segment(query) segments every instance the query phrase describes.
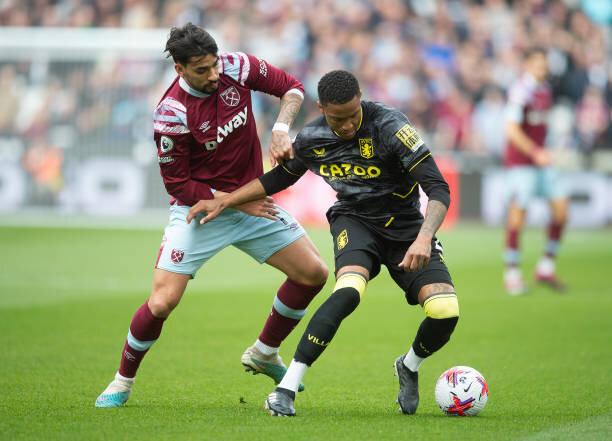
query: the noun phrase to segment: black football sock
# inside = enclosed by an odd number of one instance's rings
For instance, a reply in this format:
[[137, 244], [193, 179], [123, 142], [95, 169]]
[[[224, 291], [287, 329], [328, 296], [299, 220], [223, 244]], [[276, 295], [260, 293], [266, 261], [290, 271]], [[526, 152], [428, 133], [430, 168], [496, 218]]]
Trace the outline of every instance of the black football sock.
[[430, 317], [426, 317], [422, 322], [418, 330], [412, 346], [416, 355], [422, 358], [426, 358], [444, 346], [449, 341], [450, 337], [453, 332], [458, 321], [458, 317], [453, 317], [441, 319], [434, 319]]
[[337, 290], [320, 306], [310, 321], [298, 345], [294, 358], [296, 361], [304, 363], [309, 366], [314, 363], [331, 341], [342, 321], [345, 318], [355, 310], [360, 301], [360, 297], [359, 293], [355, 288], [345, 287]]

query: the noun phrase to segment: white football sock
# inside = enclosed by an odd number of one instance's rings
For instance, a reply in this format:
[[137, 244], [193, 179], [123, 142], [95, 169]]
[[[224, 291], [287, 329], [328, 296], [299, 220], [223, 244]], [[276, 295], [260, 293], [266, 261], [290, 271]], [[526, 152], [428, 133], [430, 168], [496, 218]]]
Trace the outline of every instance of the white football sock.
[[254, 344], [254, 345], [261, 353], [268, 356], [271, 355], [275, 354], [279, 352], [279, 348], [278, 347], [274, 347], [267, 345], [259, 340], [258, 338]]
[[409, 351], [403, 360], [403, 364], [410, 370], [413, 372], [417, 372], [421, 364], [425, 359], [416, 355], [412, 347], [411, 347]]
[[304, 363], [299, 362], [292, 360], [282, 380], [278, 385], [278, 387], [290, 390], [297, 393], [300, 384], [309, 366]]
[[549, 276], [555, 274], [555, 263], [554, 259], [548, 256], [543, 256], [538, 263], [537, 270], [538, 274], [545, 275]]
[[133, 384], [135, 380], [135, 377], [131, 378], [122, 376], [118, 371], [115, 376], [115, 380], [122, 381], [120, 382], [125, 382], [131, 384]]
[[108, 386], [103, 393], [110, 394], [120, 392], [125, 392], [131, 390], [135, 380], [135, 378], [130, 378], [122, 376], [119, 372], [117, 372], [114, 379]]

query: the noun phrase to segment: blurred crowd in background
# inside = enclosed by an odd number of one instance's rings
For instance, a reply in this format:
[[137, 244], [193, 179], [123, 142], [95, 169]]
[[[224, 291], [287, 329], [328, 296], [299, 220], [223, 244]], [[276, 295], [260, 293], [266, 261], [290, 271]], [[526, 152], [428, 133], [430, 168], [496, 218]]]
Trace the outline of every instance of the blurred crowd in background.
[[[492, 165], [498, 162], [504, 146], [504, 110], [507, 88], [521, 73], [522, 50], [535, 45], [547, 49], [555, 100], [550, 121], [550, 146], [588, 154], [596, 149], [612, 149], [611, 110], [612, 106], [611, 23], [610, 2], [597, 0], [446, 0], [154, 0], [0, 0], [0, 26], [67, 27], [171, 28], [190, 21], [213, 31], [223, 43], [222, 50], [250, 52], [295, 75], [306, 84], [307, 99], [297, 127], [316, 114], [316, 83], [322, 74], [337, 67], [351, 70], [358, 76], [366, 99], [381, 101], [405, 111], [434, 151], [460, 157], [480, 157]], [[5, 102], [0, 108], [0, 138], [6, 140], [12, 136], [25, 141], [23, 166], [50, 181], [63, 158], [72, 147], [84, 155], [101, 149], [118, 155], [152, 151], [151, 111], [174, 75], [172, 64], [164, 58], [161, 46], [159, 60], [97, 59], [66, 63], [51, 60], [42, 70], [33, 63], [0, 60], [0, 94]], [[275, 100], [255, 95], [255, 111], [264, 146], [278, 108]]]

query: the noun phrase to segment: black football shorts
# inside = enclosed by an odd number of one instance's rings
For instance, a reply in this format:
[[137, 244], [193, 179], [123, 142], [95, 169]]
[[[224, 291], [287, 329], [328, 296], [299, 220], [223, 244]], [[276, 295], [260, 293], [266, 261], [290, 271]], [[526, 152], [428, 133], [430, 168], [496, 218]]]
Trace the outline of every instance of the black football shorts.
[[[333, 219], [330, 228], [334, 243], [334, 252], [336, 273], [340, 268], [350, 265], [359, 265], [369, 270], [371, 280], [378, 275], [382, 264], [386, 266], [391, 276], [396, 283], [404, 292], [407, 302], [412, 305], [418, 304], [418, 293], [423, 286], [434, 283], [445, 283], [453, 285], [449, 271], [444, 262], [442, 246], [434, 236], [432, 243], [432, 254], [429, 263], [419, 271], [413, 272], [405, 271], [398, 266], [412, 242], [397, 241], [386, 238], [379, 234], [364, 221], [351, 216], [341, 215]], [[407, 232], [406, 237], [416, 237], [419, 229]]]

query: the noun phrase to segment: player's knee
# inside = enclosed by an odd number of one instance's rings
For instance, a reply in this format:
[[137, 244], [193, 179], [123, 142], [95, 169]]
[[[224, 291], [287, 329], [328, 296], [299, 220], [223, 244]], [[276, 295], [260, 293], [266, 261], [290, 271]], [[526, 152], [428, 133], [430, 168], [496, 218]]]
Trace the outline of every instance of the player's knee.
[[438, 294], [433, 294], [424, 301], [423, 306], [424, 311], [427, 317], [434, 319], [440, 319], [459, 318], [459, 306], [457, 297], [455, 293], [440, 293]]
[[339, 323], [356, 309], [360, 302], [361, 297], [365, 291], [367, 285], [367, 281], [364, 275], [353, 272], [347, 272], [338, 277], [333, 293], [325, 302], [319, 310], [321, 313], [319, 319], [332, 323]]
[[151, 312], [155, 317], [168, 317], [170, 314], [180, 301], [181, 295], [175, 292], [167, 286], [161, 285], [156, 285], [148, 301], [148, 305]]
[[367, 280], [365, 276], [359, 273], [355, 272], [346, 272], [338, 277], [334, 288], [334, 292], [344, 288], [352, 288], [358, 293], [360, 297], [364, 295], [367, 285]]
[[360, 302], [360, 295], [356, 289], [350, 287], [346, 287], [334, 291], [334, 292], [324, 303], [319, 309], [313, 318], [313, 321], [318, 321], [324, 323], [332, 324], [338, 326], [340, 322], [354, 311]]
[[329, 273], [327, 265], [318, 255], [313, 261], [303, 267], [300, 273], [292, 278], [295, 282], [310, 286], [320, 286], [326, 283]]
[[319, 258], [315, 267], [314, 271], [312, 275], [312, 281], [315, 286], [321, 285], [325, 284], [329, 275], [329, 270], [326, 263], [320, 258]]
[[425, 300], [423, 306], [426, 316], [426, 320], [431, 336], [431, 341], [428, 343], [433, 352], [438, 349], [448, 342], [458, 322], [459, 316], [459, 307], [456, 294], [451, 292], [434, 294]]
[[567, 213], [565, 212], [555, 212], [557, 213], [553, 213], [553, 223], [557, 225], [564, 226], [567, 222]]
[[166, 298], [151, 297], [148, 302], [149, 309], [150, 309], [152, 314], [156, 317], [163, 318], [168, 317], [175, 307], [177, 306], [178, 302], [174, 302]]

